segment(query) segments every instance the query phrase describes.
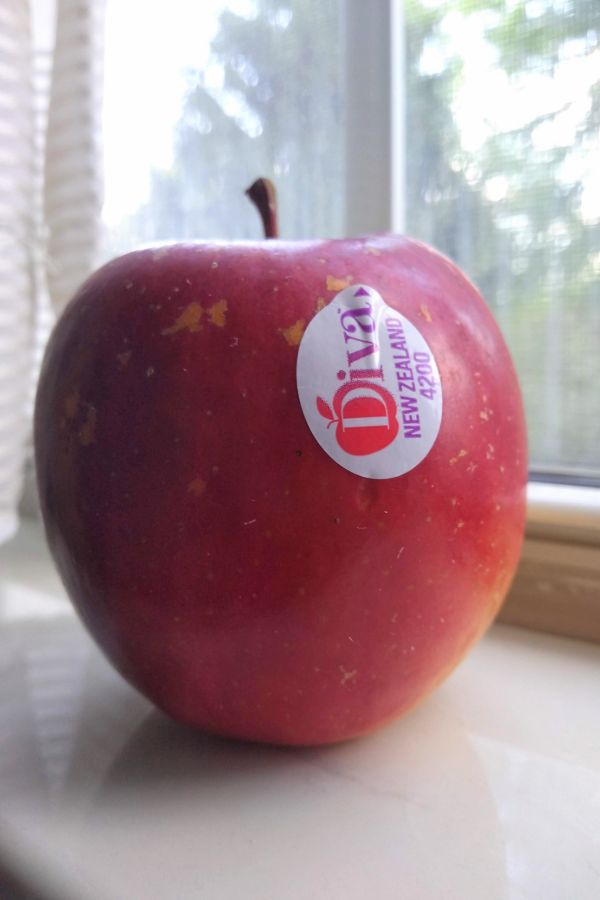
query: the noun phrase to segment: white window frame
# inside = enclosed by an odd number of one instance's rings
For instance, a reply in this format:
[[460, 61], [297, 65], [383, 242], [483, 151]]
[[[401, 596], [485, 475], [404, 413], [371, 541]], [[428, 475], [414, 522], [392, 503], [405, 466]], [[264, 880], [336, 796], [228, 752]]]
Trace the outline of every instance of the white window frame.
[[[405, 101], [404, 0], [345, 0], [346, 89], [348, 97], [346, 131], [346, 231], [350, 235], [389, 231], [401, 232], [405, 230], [404, 190], [406, 166], [405, 139]], [[600, 640], [600, 488], [562, 484], [557, 472], [557, 483], [529, 482], [526, 533], [521, 562], [511, 592], [499, 617], [503, 621], [585, 639]]]

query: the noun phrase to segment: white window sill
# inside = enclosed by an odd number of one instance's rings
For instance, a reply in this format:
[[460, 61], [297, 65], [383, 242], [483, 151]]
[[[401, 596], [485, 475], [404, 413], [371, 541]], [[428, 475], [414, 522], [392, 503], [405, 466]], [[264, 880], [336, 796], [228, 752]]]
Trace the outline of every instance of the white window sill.
[[531, 482], [528, 489], [528, 516], [525, 540], [521, 560], [510, 594], [500, 614], [500, 620], [507, 623], [568, 636], [600, 641], [600, 489]]
[[530, 482], [528, 486], [528, 535], [551, 535], [556, 539], [564, 538], [586, 542], [600, 544], [600, 488], [540, 482]]
[[15, 541], [0, 549], [0, 727], [3, 742], [0, 772], [0, 878], [39, 887], [39, 898], [123, 900], [137, 896], [150, 900], [240, 897], [297, 900], [310, 896], [356, 900], [407, 897], [440, 898], [527, 898], [595, 900], [600, 894], [600, 837], [598, 829], [600, 786], [600, 720], [595, 715], [600, 664], [600, 646], [496, 625], [443, 687], [411, 714], [367, 739], [324, 750], [281, 750], [222, 742], [179, 728], [157, 713], [109, 669], [74, 616], [48, 559], [39, 525], [25, 523]]

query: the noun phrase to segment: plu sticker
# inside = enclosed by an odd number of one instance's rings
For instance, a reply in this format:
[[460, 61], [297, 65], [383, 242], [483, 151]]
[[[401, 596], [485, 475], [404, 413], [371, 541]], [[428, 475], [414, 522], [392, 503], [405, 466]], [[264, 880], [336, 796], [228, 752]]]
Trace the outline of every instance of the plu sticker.
[[394, 478], [410, 471], [428, 455], [438, 435], [442, 414], [442, 388], [438, 368], [428, 344], [414, 325], [398, 312], [387, 305], [379, 293], [367, 285], [354, 284], [344, 289], [310, 321], [300, 344], [297, 362], [297, 386], [301, 406], [309, 428], [324, 451], [340, 465], [357, 475], [378, 479]]

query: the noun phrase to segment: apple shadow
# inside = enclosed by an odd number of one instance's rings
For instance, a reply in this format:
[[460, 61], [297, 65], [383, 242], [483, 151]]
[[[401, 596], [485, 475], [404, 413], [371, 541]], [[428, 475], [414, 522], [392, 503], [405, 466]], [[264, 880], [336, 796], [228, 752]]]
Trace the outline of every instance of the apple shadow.
[[[167, 891], [170, 878], [202, 878], [208, 896], [234, 896], [246, 877], [260, 889], [245, 896], [283, 896], [297, 899], [309, 896], [380, 897], [405, 896], [484, 896], [493, 900], [507, 897], [504, 843], [494, 799], [480, 758], [448, 694], [442, 691], [411, 713], [368, 737], [322, 748], [285, 748], [234, 741], [201, 733], [175, 723], [159, 712], [150, 713], [107, 769], [88, 813], [91, 827], [113, 834], [135, 834], [141, 865], [145, 866], [152, 884]], [[162, 847], [160, 862], [148, 857], [147, 847]]]
[[[153, 710], [140, 725], [109, 768], [98, 793], [98, 801], [109, 803], [116, 797], [139, 794], [147, 797], [163, 791], [184, 791], [189, 787], [247, 778], [264, 770], [269, 771], [289, 765], [298, 753], [296, 749], [239, 741], [209, 734], [174, 721], [158, 710]], [[301, 750], [300, 754], [312, 752]]]

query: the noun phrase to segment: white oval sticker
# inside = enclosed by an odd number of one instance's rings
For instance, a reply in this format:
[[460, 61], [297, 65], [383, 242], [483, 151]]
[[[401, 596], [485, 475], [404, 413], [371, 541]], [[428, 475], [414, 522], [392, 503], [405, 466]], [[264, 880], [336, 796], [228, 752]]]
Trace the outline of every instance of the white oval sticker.
[[367, 285], [355, 284], [344, 289], [310, 321], [300, 344], [297, 362], [297, 388], [302, 409], [308, 425], [318, 443], [333, 460], [355, 474], [376, 479], [394, 478], [408, 472], [426, 457], [438, 436], [442, 414], [442, 389], [438, 369], [431, 350], [417, 328], [402, 315], [387, 305], [379, 293]]

